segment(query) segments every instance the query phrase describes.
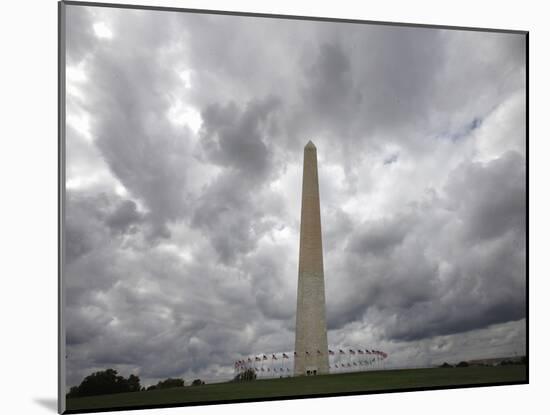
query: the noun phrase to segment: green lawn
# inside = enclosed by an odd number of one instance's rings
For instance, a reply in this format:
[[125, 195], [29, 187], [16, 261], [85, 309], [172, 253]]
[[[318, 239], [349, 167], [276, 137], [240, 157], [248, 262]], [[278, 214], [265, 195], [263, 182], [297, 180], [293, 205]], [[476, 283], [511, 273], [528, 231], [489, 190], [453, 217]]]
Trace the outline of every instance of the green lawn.
[[364, 392], [386, 390], [402, 390], [426, 387], [436, 387], [458, 385], [498, 383], [521, 383], [526, 381], [526, 365], [511, 365], [495, 367], [441, 368], [394, 370], [360, 372], [319, 376], [276, 379], [267, 379], [241, 383], [221, 383], [153, 391], [106, 395], [92, 397], [69, 399], [67, 405], [68, 412], [75, 411], [98, 410], [104, 408], [122, 408], [132, 406], [153, 406], [189, 404], [212, 401], [237, 401], [306, 395], [322, 395], [352, 392]]

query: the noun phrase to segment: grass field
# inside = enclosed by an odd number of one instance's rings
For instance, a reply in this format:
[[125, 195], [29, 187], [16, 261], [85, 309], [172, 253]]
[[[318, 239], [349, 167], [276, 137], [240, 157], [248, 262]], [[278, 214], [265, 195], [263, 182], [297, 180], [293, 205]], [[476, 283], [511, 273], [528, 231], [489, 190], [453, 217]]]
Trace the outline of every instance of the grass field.
[[310, 395], [325, 395], [355, 392], [365, 392], [387, 390], [403, 390], [430, 387], [440, 387], [458, 385], [506, 383], [520, 383], [526, 381], [526, 365], [512, 365], [493, 367], [440, 368], [375, 371], [325, 375], [323, 376], [257, 380], [252, 382], [207, 384], [199, 386], [188, 386], [180, 388], [69, 399], [67, 403], [67, 411], [98, 410], [104, 408], [122, 408], [130, 406], [156, 406], [199, 403], [213, 401], [239, 401]]

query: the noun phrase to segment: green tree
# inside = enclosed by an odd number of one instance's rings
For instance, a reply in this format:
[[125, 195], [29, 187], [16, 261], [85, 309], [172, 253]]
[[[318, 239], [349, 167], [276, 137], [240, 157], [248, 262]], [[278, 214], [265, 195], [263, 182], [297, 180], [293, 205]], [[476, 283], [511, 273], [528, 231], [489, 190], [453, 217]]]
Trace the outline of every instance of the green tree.
[[141, 389], [140, 381], [139, 377], [135, 376], [136, 375], [131, 374], [128, 379], [127, 382], [129, 391], [133, 392], [136, 391], [140, 391]]
[[127, 379], [122, 376], [118, 375], [117, 371], [113, 369], [107, 369], [107, 370], [95, 372], [85, 378], [79, 386], [73, 386], [67, 395], [70, 398], [82, 396], [90, 396], [97, 395], [139, 391], [141, 388], [139, 376], [131, 375]]
[[67, 398], [71, 398], [78, 397], [78, 388], [77, 386], [73, 386], [72, 388], [71, 386], [69, 393], [67, 394]]
[[180, 378], [168, 378], [168, 379], [161, 381], [158, 382], [156, 386], [157, 389], [167, 389], [172, 388], [183, 387], [184, 385], [184, 380]]

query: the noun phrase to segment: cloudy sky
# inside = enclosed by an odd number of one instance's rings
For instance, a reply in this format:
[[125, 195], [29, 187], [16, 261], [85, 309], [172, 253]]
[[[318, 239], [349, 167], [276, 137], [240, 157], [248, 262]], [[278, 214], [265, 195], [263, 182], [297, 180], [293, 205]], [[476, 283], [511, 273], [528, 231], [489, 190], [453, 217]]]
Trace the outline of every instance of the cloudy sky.
[[78, 384], [90, 372], [115, 366], [122, 374], [137, 373], [145, 385], [167, 377], [226, 379], [233, 374], [233, 362], [244, 356], [293, 350], [303, 147], [311, 138], [318, 150], [329, 346], [375, 348], [388, 352], [390, 366], [418, 366], [465, 359], [521, 354], [525, 352], [526, 223], [525, 40], [522, 35], [181, 13], [67, 6], [66, 24], [67, 74], [65, 278], [68, 385]]

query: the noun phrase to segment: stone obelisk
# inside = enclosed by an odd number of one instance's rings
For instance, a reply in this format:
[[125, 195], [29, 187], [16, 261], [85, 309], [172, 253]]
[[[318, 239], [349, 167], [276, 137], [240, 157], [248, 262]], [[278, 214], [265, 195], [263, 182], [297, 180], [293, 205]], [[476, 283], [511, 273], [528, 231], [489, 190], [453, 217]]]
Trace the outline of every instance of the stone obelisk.
[[299, 258], [298, 285], [295, 343], [294, 376], [324, 374], [329, 373], [329, 365], [325, 307], [325, 296], [322, 245], [319, 192], [317, 162], [317, 151], [315, 146], [310, 140], [304, 148], [303, 178]]

